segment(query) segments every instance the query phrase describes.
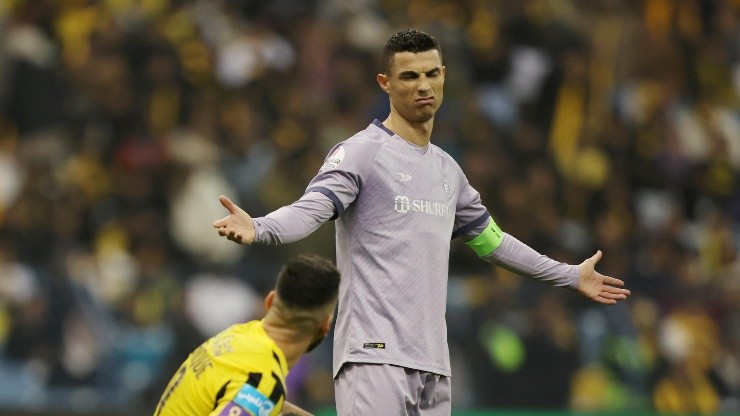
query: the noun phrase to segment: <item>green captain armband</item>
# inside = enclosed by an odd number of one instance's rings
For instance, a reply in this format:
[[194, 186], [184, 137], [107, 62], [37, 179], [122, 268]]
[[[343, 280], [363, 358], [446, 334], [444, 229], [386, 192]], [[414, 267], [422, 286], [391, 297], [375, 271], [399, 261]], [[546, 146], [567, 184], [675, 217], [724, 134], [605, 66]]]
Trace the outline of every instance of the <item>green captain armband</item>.
[[503, 239], [504, 234], [492, 218], [491, 219], [488, 226], [478, 236], [471, 240], [465, 243], [472, 248], [480, 258], [488, 255], [499, 247]]

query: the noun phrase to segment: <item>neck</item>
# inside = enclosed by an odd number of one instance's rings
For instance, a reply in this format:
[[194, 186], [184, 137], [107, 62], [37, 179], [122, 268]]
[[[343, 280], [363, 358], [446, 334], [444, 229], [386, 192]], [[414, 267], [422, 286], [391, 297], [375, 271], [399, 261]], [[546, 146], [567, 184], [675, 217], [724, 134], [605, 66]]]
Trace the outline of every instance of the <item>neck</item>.
[[287, 361], [288, 369], [292, 368], [298, 360], [306, 351], [313, 338], [307, 336], [298, 329], [290, 327], [276, 319], [268, 315], [262, 321], [262, 326], [266, 333], [282, 351]]
[[418, 146], [424, 147], [429, 144], [432, 131], [434, 118], [433, 117], [424, 122], [416, 123], [403, 118], [392, 109], [390, 115], [383, 121], [383, 125], [392, 131], [401, 138], [409, 142]]

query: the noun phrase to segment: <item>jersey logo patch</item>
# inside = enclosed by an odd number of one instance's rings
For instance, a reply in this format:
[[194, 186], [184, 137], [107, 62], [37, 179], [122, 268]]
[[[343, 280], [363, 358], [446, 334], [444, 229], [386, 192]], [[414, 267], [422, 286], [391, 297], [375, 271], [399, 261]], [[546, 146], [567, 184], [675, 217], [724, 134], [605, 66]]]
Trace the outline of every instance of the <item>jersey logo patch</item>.
[[255, 416], [269, 416], [276, 404], [266, 397], [254, 387], [249, 384], [244, 384], [232, 401], [250, 413], [246, 413]]
[[400, 181], [401, 182], [406, 182], [411, 180], [412, 178], [412, 176], [408, 174], [400, 172], [395, 172], [397, 173], [393, 173], [394, 178]]
[[452, 209], [446, 205], [441, 203], [427, 200], [410, 199], [409, 197], [402, 195], [397, 195], [394, 199], [393, 207], [396, 213], [405, 214], [411, 212], [418, 212], [445, 218], [453, 218], [454, 213]]
[[250, 416], [250, 412], [249, 414], [248, 411], [230, 401], [221, 411], [218, 416]]
[[337, 167], [343, 160], [345, 156], [345, 152], [343, 148], [339, 147], [328, 157], [326, 159], [324, 163], [320, 169], [321, 172], [327, 169], [332, 169]]
[[381, 342], [371, 342], [369, 343], [364, 343], [363, 346], [364, 349], [385, 349], [385, 343]]

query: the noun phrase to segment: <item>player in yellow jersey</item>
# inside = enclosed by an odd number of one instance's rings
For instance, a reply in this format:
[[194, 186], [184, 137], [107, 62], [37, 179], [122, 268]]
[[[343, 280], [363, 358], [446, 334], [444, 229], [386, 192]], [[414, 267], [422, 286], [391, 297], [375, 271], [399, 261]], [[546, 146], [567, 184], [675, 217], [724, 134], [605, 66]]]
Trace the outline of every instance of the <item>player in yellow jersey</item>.
[[265, 298], [266, 314], [263, 319], [234, 325], [206, 341], [192, 352], [172, 378], [162, 396], [155, 411], [154, 416], [267, 416], [280, 415], [282, 411], [292, 414], [303, 414], [299, 408], [285, 402], [285, 378], [289, 370], [305, 352], [310, 351], [324, 339], [330, 328], [337, 300], [340, 274], [330, 261], [315, 255], [301, 255], [284, 266], [278, 275], [276, 286]]

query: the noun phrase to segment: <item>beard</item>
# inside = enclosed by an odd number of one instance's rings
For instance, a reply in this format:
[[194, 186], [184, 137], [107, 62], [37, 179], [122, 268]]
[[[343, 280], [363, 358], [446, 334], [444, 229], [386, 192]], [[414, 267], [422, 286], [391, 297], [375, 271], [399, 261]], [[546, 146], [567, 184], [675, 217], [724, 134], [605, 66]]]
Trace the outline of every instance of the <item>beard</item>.
[[403, 116], [409, 121], [415, 123], [425, 123], [434, 118], [437, 108], [432, 108], [425, 106], [424, 108], [416, 109], [418, 108], [413, 108], [409, 110], [407, 115]]
[[402, 101], [402, 98], [391, 101], [391, 105], [400, 116], [409, 122], [423, 124], [434, 118], [437, 111], [441, 105], [441, 97], [432, 105], [426, 105], [419, 107], [414, 103], [406, 101]]

